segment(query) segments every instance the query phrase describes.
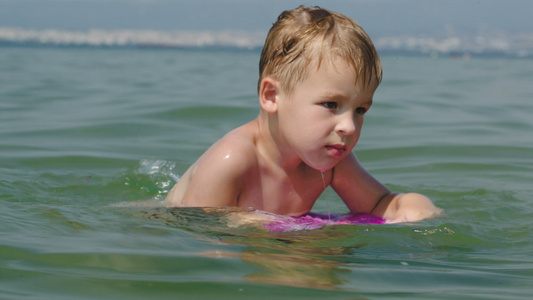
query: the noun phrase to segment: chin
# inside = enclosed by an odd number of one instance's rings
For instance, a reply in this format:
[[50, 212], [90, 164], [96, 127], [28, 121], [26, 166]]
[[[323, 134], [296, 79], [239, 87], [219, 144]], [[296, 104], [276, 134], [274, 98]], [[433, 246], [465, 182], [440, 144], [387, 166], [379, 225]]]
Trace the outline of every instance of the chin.
[[330, 156], [313, 159], [305, 160], [306, 159], [303, 160], [306, 165], [312, 168], [321, 172], [325, 172], [335, 167], [345, 156], [345, 155], [342, 157], [336, 157], [334, 158]]
[[323, 173], [329, 170], [330, 170], [336, 166], [338, 162], [334, 162], [336, 163], [326, 164], [309, 165], [309, 166]]

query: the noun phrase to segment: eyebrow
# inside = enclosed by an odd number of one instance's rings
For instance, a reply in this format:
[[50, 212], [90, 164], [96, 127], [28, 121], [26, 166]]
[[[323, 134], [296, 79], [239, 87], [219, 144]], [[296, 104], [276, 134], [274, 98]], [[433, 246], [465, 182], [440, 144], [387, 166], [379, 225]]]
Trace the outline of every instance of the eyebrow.
[[[347, 96], [341, 93], [325, 93], [322, 97], [323, 99], [330, 100], [340, 100], [348, 98]], [[373, 104], [373, 98], [371, 98], [369, 99], [365, 100], [360, 104], [372, 106], [371, 105]]]
[[373, 104], [373, 98], [369, 99], [363, 102], [363, 104], [366, 104], [370, 106]]
[[341, 93], [331, 93], [327, 92], [329, 93], [325, 93], [320, 97], [325, 99], [332, 100], [344, 99], [348, 98], [347, 96]]

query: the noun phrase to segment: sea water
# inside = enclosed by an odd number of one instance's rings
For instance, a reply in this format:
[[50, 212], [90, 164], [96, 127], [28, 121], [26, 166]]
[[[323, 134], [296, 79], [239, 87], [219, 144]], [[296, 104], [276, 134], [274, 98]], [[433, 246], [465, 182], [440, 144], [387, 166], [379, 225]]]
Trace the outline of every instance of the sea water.
[[[163, 199], [176, 180], [196, 158], [227, 131], [258, 116], [256, 89], [258, 51], [235, 51], [2, 47], [0, 57], [0, 299], [530, 299], [533, 294], [533, 117], [533, 60], [491, 57], [462, 59], [384, 55], [384, 79], [365, 118], [363, 133], [355, 152], [366, 169], [395, 192], [417, 191], [428, 196], [447, 213], [439, 218], [407, 224], [325, 226], [321, 229], [274, 233], [252, 225], [231, 225], [232, 210], [166, 209], [145, 205]], [[327, 193], [331, 213], [346, 213], [345, 206], [332, 190]], [[312, 211], [328, 213], [323, 195]]]

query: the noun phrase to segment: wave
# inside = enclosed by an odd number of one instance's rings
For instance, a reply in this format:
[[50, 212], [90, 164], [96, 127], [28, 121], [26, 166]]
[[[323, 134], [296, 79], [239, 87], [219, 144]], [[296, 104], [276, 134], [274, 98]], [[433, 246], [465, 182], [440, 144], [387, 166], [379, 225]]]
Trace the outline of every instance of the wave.
[[398, 51], [407, 52], [430, 53], [434, 54], [439, 53], [455, 54], [459, 53], [468, 54], [500, 54], [519, 57], [533, 57], [533, 34], [518, 34], [514, 35], [498, 34], [481, 34], [473, 36], [452, 36], [439, 38], [433, 37], [398, 36], [377, 38], [375, 41], [376, 48], [382, 51]]
[[47, 29], [48, 30], [32, 30], [16, 28], [4, 28], [0, 27], [0, 43], [6, 44], [72, 46], [115, 47], [166, 47], [170, 48], [191, 47], [231, 47], [247, 49], [253, 49], [262, 46], [266, 34], [262, 32], [234, 31], [166, 31], [144, 30], [106, 30], [94, 29], [86, 31], [71, 31]]
[[[264, 31], [227, 30], [215, 31], [196, 31], [186, 30], [168, 31], [146, 30], [109, 30], [93, 29], [85, 31], [72, 31], [48, 29], [38, 30], [0, 27], [0, 45], [72, 46], [91, 47], [190, 48], [223, 47], [242, 49], [261, 49], [266, 35]], [[493, 54], [520, 57], [533, 57], [533, 33], [511, 34], [500, 32], [482, 32], [477, 34], [467, 35], [451, 35], [442, 37], [426, 36], [387, 36], [374, 38], [374, 43], [380, 52], [429, 53], [433, 55], [440, 53], [453, 55], [459, 53], [466, 54], [489, 55]]]

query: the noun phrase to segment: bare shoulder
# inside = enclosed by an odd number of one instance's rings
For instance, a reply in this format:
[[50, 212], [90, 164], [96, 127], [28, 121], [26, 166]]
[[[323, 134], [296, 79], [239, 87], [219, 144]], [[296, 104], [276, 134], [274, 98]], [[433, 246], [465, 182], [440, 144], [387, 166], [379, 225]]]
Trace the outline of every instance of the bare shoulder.
[[209, 160], [213, 159], [220, 160], [221, 165], [231, 165], [241, 171], [247, 168], [250, 164], [254, 164], [256, 160], [257, 154], [254, 129], [251, 123], [248, 123], [229, 132], [223, 137], [209, 148], [206, 152], [200, 159], [201, 161], [205, 157]]
[[255, 133], [253, 126], [246, 124], [229, 132], [225, 136], [215, 143], [186, 171], [167, 197], [167, 201], [172, 206], [194, 206], [199, 207], [236, 206], [238, 198], [243, 189], [247, 177], [254, 169], [256, 165]]

